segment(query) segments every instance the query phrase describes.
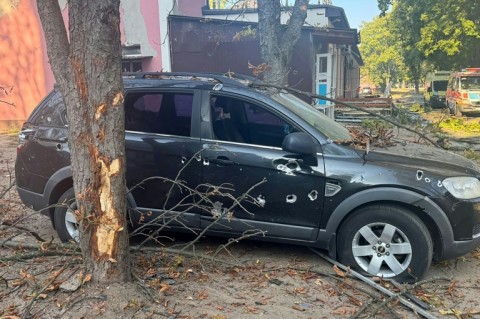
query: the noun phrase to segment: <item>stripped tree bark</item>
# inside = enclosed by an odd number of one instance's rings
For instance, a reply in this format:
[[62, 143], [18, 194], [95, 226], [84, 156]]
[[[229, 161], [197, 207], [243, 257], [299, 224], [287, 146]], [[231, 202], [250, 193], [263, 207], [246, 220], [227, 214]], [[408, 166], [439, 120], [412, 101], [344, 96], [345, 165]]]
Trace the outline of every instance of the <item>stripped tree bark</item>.
[[87, 1], [68, 1], [69, 29], [67, 34], [58, 0], [37, 0], [38, 10], [46, 38], [48, 55], [54, 75], [64, 99], [69, 127], [69, 146], [71, 154], [73, 181], [77, 203], [76, 216], [80, 226], [80, 245], [85, 265], [95, 282], [118, 282], [131, 280], [129, 257], [129, 246], [126, 219], [124, 141], [124, 117], [121, 68], [120, 21], [119, 0]]
[[262, 59], [267, 66], [264, 76], [264, 82], [273, 83], [279, 85], [284, 85], [288, 84], [289, 65], [295, 45], [299, 39], [301, 34], [301, 29], [307, 16], [308, 0], [296, 0], [292, 10], [288, 24], [284, 30], [281, 24], [281, 7], [280, 0], [258, 0], [258, 9], [259, 21], [258, 25], [260, 45]]

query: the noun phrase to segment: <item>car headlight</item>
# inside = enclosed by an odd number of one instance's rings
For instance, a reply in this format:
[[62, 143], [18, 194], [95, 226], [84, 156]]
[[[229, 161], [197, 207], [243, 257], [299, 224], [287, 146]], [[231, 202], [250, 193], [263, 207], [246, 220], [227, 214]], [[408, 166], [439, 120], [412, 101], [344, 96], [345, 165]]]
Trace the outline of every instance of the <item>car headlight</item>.
[[477, 178], [471, 177], [453, 177], [451, 178], [446, 178], [443, 182], [443, 184], [448, 191], [455, 197], [459, 199], [471, 199], [475, 198], [480, 197], [480, 182]]

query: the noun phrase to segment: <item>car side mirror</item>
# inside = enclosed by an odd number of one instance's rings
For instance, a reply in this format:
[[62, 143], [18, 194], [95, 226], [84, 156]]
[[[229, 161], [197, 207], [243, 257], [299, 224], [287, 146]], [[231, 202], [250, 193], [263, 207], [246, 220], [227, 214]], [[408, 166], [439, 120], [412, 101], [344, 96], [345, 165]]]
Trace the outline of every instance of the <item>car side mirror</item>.
[[317, 141], [312, 137], [308, 134], [303, 132], [294, 132], [296, 133], [291, 133], [287, 135], [284, 139], [282, 144], [282, 148], [284, 151], [296, 154], [303, 155], [315, 156], [317, 152]]

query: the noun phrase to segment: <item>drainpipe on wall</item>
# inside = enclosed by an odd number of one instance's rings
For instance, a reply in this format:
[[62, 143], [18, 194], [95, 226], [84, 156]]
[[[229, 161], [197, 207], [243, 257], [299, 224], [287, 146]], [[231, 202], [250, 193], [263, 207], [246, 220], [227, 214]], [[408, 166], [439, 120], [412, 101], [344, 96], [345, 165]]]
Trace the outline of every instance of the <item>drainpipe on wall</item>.
[[170, 40], [168, 26], [168, 17], [170, 13], [174, 13], [175, 11], [174, 5], [176, 5], [176, 0], [158, 0], [159, 16], [160, 37], [159, 41], [161, 48], [161, 52], [162, 70], [165, 72], [171, 72], [171, 59]]

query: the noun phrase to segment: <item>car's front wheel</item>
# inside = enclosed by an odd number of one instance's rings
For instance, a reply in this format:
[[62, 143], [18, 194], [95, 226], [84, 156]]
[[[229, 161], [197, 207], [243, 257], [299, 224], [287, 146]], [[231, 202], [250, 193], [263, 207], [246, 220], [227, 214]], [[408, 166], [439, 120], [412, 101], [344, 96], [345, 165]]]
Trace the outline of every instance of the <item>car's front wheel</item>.
[[76, 240], [74, 241], [79, 242], [79, 236], [78, 223], [75, 216], [76, 204], [75, 198], [75, 194], [73, 188], [69, 188], [59, 199], [57, 205], [54, 212], [54, 225], [59, 237], [62, 242], [67, 242], [71, 240]]
[[431, 236], [425, 224], [415, 215], [409, 211], [400, 207], [384, 205], [376, 205], [362, 208], [346, 219], [339, 230], [337, 246], [339, 259], [342, 263], [349, 265], [372, 276], [376, 276], [394, 279], [401, 282], [413, 282], [421, 278], [429, 267], [432, 259], [433, 247]]

